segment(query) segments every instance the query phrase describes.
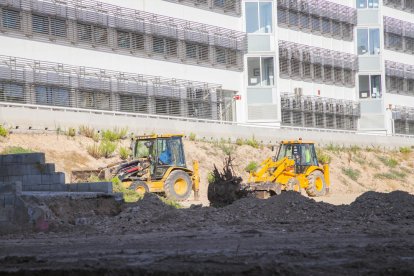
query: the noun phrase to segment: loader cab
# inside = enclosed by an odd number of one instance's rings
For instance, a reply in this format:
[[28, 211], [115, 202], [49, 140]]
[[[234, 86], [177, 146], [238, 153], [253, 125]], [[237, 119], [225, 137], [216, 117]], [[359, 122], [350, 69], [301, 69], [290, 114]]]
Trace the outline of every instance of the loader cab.
[[299, 174], [305, 172], [309, 166], [319, 166], [314, 145], [314, 143], [309, 142], [307, 143], [299, 141], [282, 141], [277, 156], [277, 160], [281, 160], [285, 157], [295, 161], [295, 173]]
[[156, 180], [162, 179], [166, 171], [171, 167], [177, 167], [186, 168], [185, 156], [184, 153], [182, 139], [182, 135], [154, 135], [150, 136], [141, 136], [136, 140], [134, 152], [134, 157], [137, 159], [147, 159], [150, 163], [150, 169], [151, 179]]

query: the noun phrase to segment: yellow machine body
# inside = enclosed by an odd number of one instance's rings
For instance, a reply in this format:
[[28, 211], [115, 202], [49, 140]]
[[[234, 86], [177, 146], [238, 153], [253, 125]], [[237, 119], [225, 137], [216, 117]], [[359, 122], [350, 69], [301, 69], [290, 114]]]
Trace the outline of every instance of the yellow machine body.
[[[179, 134], [165, 134], [159, 135], [158, 134], [138, 136], [134, 139], [133, 146], [133, 157], [137, 159], [143, 159], [147, 160], [148, 167], [140, 170], [141, 174], [138, 176], [125, 177], [122, 181], [123, 186], [134, 190], [140, 193], [146, 192], [157, 193], [165, 193], [169, 198], [180, 201], [187, 199], [192, 189], [194, 192], [194, 199], [198, 201], [200, 181], [199, 172], [199, 164], [197, 160], [193, 160], [193, 170], [187, 168], [185, 161], [182, 139], [183, 135]], [[162, 150], [166, 151], [170, 151], [171, 162], [162, 163]], [[139, 153], [138, 146], [146, 145], [148, 153], [146, 156]], [[138, 166], [143, 166], [140, 162]]]
[[[298, 140], [288, 140], [280, 142], [279, 152], [277, 156], [273, 158], [268, 158], [262, 162], [257, 170], [250, 173], [248, 186], [251, 190], [269, 192], [270, 194], [277, 194], [284, 190], [289, 190], [300, 191], [303, 189], [311, 196], [320, 196], [325, 194], [329, 189], [330, 184], [329, 171], [329, 166], [325, 164], [321, 166], [317, 160], [316, 152], [314, 148], [314, 142]], [[306, 151], [309, 152], [307, 158], [309, 162], [305, 162]]]

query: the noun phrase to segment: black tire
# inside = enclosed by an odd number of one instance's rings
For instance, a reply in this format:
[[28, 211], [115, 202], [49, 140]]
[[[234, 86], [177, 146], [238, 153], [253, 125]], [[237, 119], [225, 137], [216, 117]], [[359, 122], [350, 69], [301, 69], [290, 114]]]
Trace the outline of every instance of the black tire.
[[141, 194], [149, 193], [149, 188], [147, 184], [145, 182], [141, 181], [134, 181], [129, 188], [131, 190], [133, 190], [138, 193]]
[[180, 170], [176, 170], [171, 172], [164, 184], [164, 188], [165, 192], [167, 198], [178, 201], [182, 201], [186, 200], [190, 197], [192, 190], [192, 182], [190, 176], [185, 172]]
[[306, 191], [308, 195], [308, 196], [313, 197], [322, 196], [326, 194], [326, 182], [324, 176], [322, 172], [318, 170], [314, 171], [307, 177], [308, 181], [308, 186], [306, 187]]

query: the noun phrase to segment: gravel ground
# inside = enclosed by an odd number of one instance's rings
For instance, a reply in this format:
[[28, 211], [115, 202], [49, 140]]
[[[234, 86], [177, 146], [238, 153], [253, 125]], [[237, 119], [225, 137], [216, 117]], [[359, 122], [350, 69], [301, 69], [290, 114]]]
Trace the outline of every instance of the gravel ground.
[[388, 194], [368, 192], [360, 196], [353, 204], [337, 206], [315, 201], [293, 192], [286, 192], [266, 200], [245, 198], [223, 208], [193, 206], [185, 209], [176, 209], [163, 203], [154, 195], [146, 195], [143, 200], [133, 204], [116, 203], [112, 198], [73, 199], [69, 198], [47, 199], [37, 203], [49, 211], [49, 233], [35, 232], [29, 228], [0, 236], [0, 274], [73, 275], [91, 275], [186, 274], [190, 275], [223, 274], [271, 275], [278, 274], [399, 274], [414, 275], [414, 195], [397, 191]]

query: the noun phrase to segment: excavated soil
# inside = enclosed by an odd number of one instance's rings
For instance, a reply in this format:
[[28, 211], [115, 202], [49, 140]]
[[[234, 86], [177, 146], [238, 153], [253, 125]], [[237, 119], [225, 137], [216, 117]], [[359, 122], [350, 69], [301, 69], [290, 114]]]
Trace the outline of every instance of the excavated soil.
[[414, 196], [404, 192], [397, 191], [390, 193], [366, 192], [350, 205], [333, 205], [313, 200], [290, 191], [268, 199], [244, 198], [222, 208], [194, 206], [186, 209], [177, 209], [163, 203], [157, 196], [149, 194], [135, 204], [120, 203], [112, 198], [62, 198], [58, 201], [49, 199], [39, 200], [37, 204], [48, 210], [51, 227], [48, 232], [36, 232], [27, 227], [20, 233], [14, 232], [0, 237], [0, 274], [73, 275], [101, 275], [176, 274], [193, 275], [222, 274], [226, 275], [243, 274], [249, 275], [300, 274], [318, 275], [323, 274], [397, 274], [414, 275]]

